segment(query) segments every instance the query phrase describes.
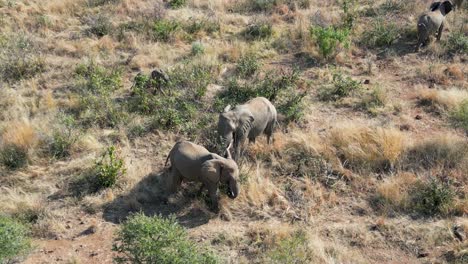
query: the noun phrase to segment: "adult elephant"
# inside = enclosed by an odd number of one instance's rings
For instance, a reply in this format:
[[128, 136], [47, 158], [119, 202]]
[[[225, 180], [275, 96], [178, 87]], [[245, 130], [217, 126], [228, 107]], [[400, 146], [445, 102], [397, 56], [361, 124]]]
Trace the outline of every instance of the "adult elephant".
[[[234, 200], [238, 195], [240, 190], [238, 181], [239, 177], [239, 171], [236, 163], [229, 154], [227, 159], [214, 153], [211, 153], [205, 148], [188, 141], [181, 141], [176, 143], [170, 152], [166, 160], [166, 164], [170, 159], [171, 165], [170, 172], [166, 179], [166, 194], [169, 195], [175, 192], [183, 181], [202, 182], [202, 190], [206, 187], [212, 202], [212, 208], [216, 213], [219, 209], [218, 204], [218, 188], [220, 183], [228, 183], [227, 196]], [[228, 154], [231, 146], [229, 146], [227, 150]]]
[[231, 109], [230, 105], [226, 106], [223, 112], [219, 115], [218, 130], [219, 135], [222, 137], [226, 144], [233, 144], [234, 148], [234, 160], [238, 161], [241, 152], [241, 148], [247, 138], [254, 143], [256, 138], [262, 133], [266, 134], [268, 144], [270, 144], [276, 123], [277, 123], [277, 111], [271, 102], [267, 99], [263, 97], [258, 97], [248, 101], [244, 104], [238, 105]]

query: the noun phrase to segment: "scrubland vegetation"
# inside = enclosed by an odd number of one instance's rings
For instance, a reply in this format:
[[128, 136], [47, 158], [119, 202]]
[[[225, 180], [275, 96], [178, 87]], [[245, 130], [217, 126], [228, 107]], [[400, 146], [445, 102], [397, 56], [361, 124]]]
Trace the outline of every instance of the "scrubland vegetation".
[[[467, 5], [449, 14], [442, 39], [415, 53], [418, 16], [427, 9], [431, 1], [421, 0], [411, 2], [396, 0], [363, 1], [343, 0], [309, 1], [256, 0], [246, 1], [195, 0], [0, 0], [0, 263], [23, 261], [27, 263], [275, 263], [466, 263], [468, 259], [468, 164]], [[208, 210], [206, 194], [197, 194], [198, 186], [188, 183], [166, 203], [160, 198], [165, 174], [164, 161], [174, 142], [183, 139], [191, 140], [217, 153], [223, 153], [216, 130], [218, 115], [227, 104], [237, 105], [257, 96], [266, 97], [275, 105], [281, 117], [271, 145], [263, 138], [248, 146], [240, 164], [241, 191], [238, 198], [231, 200], [221, 194], [219, 215]], [[161, 69], [167, 76], [155, 79], [154, 69]]]

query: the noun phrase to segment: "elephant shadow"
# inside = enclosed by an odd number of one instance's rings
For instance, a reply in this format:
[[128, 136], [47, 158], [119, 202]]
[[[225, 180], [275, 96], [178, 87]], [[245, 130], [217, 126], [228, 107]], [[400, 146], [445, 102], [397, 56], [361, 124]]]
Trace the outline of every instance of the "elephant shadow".
[[192, 183], [183, 184], [179, 191], [173, 195], [168, 200], [164, 198], [162, 188], [164, 181], [165, 171], [155, 173], [151, 173], [146, 176], [139, 182], [127, 193], [116, 198], [112, 201], [104, 206], [103, 217], [106, 221], [112, 222], [117, 224], [126, 221], [127, 217], [135, 213], [140, 212], [148, 216], [158, 216], [167, 217], [174, 214], [178, 223], [187, 228], [192, 228], [206, 224], [211, 219], [216, 217], [215, 213], [210, 212], [205, 203], [203, 196], [194, 196], [198, 188]]

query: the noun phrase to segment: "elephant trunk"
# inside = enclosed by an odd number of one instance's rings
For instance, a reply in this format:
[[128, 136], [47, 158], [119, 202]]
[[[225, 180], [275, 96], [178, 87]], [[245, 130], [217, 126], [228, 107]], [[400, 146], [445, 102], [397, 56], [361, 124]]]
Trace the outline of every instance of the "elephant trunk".
[[231, 179], [228, 184], [229, 188], [228, 189], [228, 197], [232, 199], [234, 199], [238, 196], [240, 188], [239, 184], [238, 183], [235, 179]]

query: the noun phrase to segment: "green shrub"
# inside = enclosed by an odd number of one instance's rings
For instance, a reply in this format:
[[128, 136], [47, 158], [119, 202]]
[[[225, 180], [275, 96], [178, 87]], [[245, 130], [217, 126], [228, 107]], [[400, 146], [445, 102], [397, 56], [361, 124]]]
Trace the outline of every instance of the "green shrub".
[[247, 26], [247, 27], [242, 33], [244, 37], [248, 40], [260, 40], [270, 38], [273, 34], [273, 29], [272, 24], [266, 21], [262, 21]]
[[185, 6], [187, 1], [185, 0], [170, 0], [169, 2], [169, 6], [174, 9], [177, 9], [182, 7]]
[[314, 262], [315, 258], [314, 254], [308, 246], [308, 242], [305, 232], [298, 231], [291, 237], [287, 239], [282, 240], [278, 246], [270, 250], [267, 255], [270, 263], [280, 264], [293, 263], [301, 264], [312, 263]]
[[70, 155], [70, 150], [72, 146], [78, 139], [78, 135], [73, 131], [73, 127], [75, 126], [76, 122], [73, 117], [69, 116], [65, 116], [63, 120], [63, 126], [56, 130], [53, 135], [50, 143], [48, 153], [53, 157], [59, 159], [67, 157]]
[[0, 75], [3, 80], [8, 82], [12, 81], [16, 81], [33, 77], [39, 73], [43, 72], [45, 69], [45, 60], [40, 54], [37, 44], [30, 38], [23, 33], [20, 32], [19, 34], [7, 36], [2, 40], [0, 35], [0, 44], [2, 47], [0, 50]]
[[77, 109], [77, 116], [80, 123], [85, 126], [98, 125], [102, 127], [115, 127], [126, 119], [127, 115], [121, 105], [115, 102], [113, 98], [114, 92], [122, 87], [121, 69], [106, 69], [97, 65], [93, 62], [89, 62], [91, 63], [79, 65], [76, 70], [76, 85], [80, 103]]
[[13, 170], [21, 168], [27, 165], [28, 161], [28, 151], [25, 147], [19, 146], [15, 144], [5, 144], [0, 150], [0, 162], [6, 167]]
[[148, 217], [140, 213], [132, 216], [125, 222], [117, 233], [115, 242], [112, 249], [118, 253], [118, 257], [114, 259], [117, 263], [139, 263], [182, 264], [186, 263], [195, 264], [211, 264], [218, 263], [217, 257], [205, 248], [198, 246], [188, 238], [187, 234], [184, 228], [177, 223], [174, 217], [166, 219], [159, 216]]
[[88, 6], [92, 7], [103, 6], [101, 5], [112, 4], [116, 4], [120, 2], [122, 0], [88, 0]]
[[354, 27], [354, 24], [357, 18], [356, 6], [356, 0], [342, 0], [341, 3], [341, 7], [344, 13], [342, 17], [343, 28], [350, 30]]
[[463, 129], [468, 133], [468, 100], [464, 100], [455, 110], [452, 111], [450, 115], [454, 126], [459, 127]]
[[377, 48], [382, 47], [387, 47], [389, 46], [400, 37], [401, 30], [396, 24], [392, 22], [385, 21], [380, 18], [375, 20], [374, 20], [368, 30], [364, 31], [361, 41], [364, 44], [369, 47]]
[[310, 30], [311, 35], [315, 41], [319, 49], [321, 56], [325, 59], [329, 59], [336, 55], [339, 47], [349, 48], [350, 42], [349, 37], [350, 31], [347, 29], [341, 29], [330, 26], [328, 27], [312, 27]]
[[108, 187], [112, 187], [118, 181], [116, 180], [127, 172], [124, 166], [124, 160], [117, 155], [116, 150], [114, 146], [109, 146], [96, 163], [95, 167], [97, 179], [97, 184], [101, 187], [107, 188]]
[[205, 50], [205, 49], [204, 45], [200, 42], [194, 42], [193, 44], [192, 42], [191, 54], [194, 56], [201, 55], [199, 54], [204, 54]]
[[189, 23], [187, 23], [185, 27], [184, 26], [186, 32], [190, 34], [196, 34], [203, 31], [207, 33], [208, 34], [212, 34], [216, 32], [219, 32], [221, 27], [218, 21], [216, 21], [208, 19], [191, 19]]
[[446, 48], [448, 52], [453, 53], [467, 54], [468, 52], [468, 37], [464, 31], [462, 30], [453, 30], [455, 31], [451, 31], [446, 42], [445, 43]]
[[27, 254], [31, 248], [29, 235], [29, 231], [27, 227], [6, 216], [0, 215], [0, 263], [14, 263], [16, 258]]
[[108, 17], [103, 15], [99, 15], [95, 18], [91, 18], [89, 24], [88, 32], [98, 37], [102, 37], [111, 33], [113, 29], [113, 27]]
[[348, 96], [358, 90], [362, 88], [360, 82], [354, 80], [348, 76], [344, 77], [342, 73], [337, 72], [333, 74], [333, 78], [332, 85], [323, 86], [319, 92], [319, 99], [326, 101], [335, 101]]
[[249, 54], [242, 57], [241, 57], [237, 63], [236, 68], [238, 75], [245, 78], [245, 77], [249, 77], [255, 74], [261, 67], [261, 63], [259, 62], [257, 57], [253, 54]]
[[427, 216], [432, 216], [440, 214], [444, 215], [448, 214], [454, 203], [454, 193], [451, 189], [448, 184], [442, 183], [436, 180], [432, 180], [428, 182], [421, 182], [415, 185], [410, 192], [413, 210], [422, 215]]
[[360, 104], [360, 107], [366, 110], [370, 113], [372, 114], [376, 114], [376, 109], [383, 107], [386, 105], [387, 97], [386, 90], [379, 86], [375, 86], [370, 92], [370, 93], [364, 95]]
[[166, 20], [165, 19], [154, 22], [152, 29], [152, 36], [153, 40], [167, 42], [173, 39], [175, 33], [180, 29], [180, 25], [177, 21], [171, 20]]

